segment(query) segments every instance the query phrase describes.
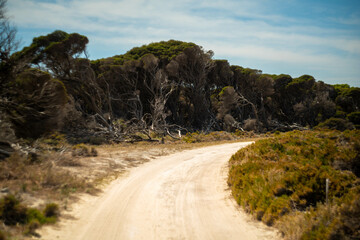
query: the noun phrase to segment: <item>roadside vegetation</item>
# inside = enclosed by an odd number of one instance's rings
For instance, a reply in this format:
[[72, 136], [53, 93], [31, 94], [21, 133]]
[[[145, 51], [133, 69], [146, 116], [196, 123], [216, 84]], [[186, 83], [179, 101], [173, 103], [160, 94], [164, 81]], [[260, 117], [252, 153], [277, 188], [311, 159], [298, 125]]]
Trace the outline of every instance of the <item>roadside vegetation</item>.
[[[59, 206], [54, 203], [45, 204], [47, 205], [41, 210], [34, 208], [28, 207], [21, 203], [19, 199], [13, 195], [10, 194], [0, 199], [0, 219], [3, 223], [6, 229], [9, 233], [6, 234], [0, 231], [0, 239], [5, 239], [5, 236], [19, 229], [23, 230], [23, 235], [31, 237], [32, 236], [39, 237], [35, 230], [44, 224], [55, 223], [59, 215]], [[13, 228], [7, 226], [9, 226], [16, 226]]]
[[[246, 148], [239, 150], [230, 160], [230, 171], [228, 181], [235, 199], [243, 208], [257, 219], [269, 225], [277, 227], [286, 239], [360, 239], [360, 130], [347, 130], [343, 132], [327, 130], [318, 131], [296, 131], [285, 133], [277, 133], [271, 138], [260, 140]], [[326, 203], [326, 179], [330, 180], [327, 205]]]

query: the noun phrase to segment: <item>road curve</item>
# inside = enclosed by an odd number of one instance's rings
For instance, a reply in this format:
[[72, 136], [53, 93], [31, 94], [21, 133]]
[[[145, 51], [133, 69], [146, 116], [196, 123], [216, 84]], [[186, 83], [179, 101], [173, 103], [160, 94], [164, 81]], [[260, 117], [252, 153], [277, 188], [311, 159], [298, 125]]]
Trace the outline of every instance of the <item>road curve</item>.
[[261, 224], [250, 221], [248, 217], [237, 208], [226, 185], [227, 172], [227, 162], [231, 155], [240, 148], [250, 144], [250, 142], [219, 145], [185, 151], [167, 156], [161, 157], [131, 170], [128, 175], [115, 181], [98, 197], [80, 203], [73, 212], [76, 218], [63, 221], [58, 227], [41, 230], [42, 239], [50, 240], [55, 239], [107, 240], [124, 239], [262, 239], [277, 239], [277, 234]]

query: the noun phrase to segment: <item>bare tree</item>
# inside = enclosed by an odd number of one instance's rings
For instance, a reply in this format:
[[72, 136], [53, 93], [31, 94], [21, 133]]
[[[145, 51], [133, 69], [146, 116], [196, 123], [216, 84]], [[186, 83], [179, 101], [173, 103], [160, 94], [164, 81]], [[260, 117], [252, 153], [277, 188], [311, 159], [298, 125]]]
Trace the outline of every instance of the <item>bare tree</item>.
[[10, 55], [19, 47], [19, 42], [16, 38], [17, 29], [11, 24], [6, 14], [6, 6], [7, 0], [0, 0], [0, 86], [6, 82], [8, 82], [11, 77], [12, 72], [13, 74], [14, 64], [10, 60]]
[[159, 67], [159, 59], [152, 55], [145, 55], [142, 59], [144, 65], [144, 69], [148, 72], [149, 78], [144, 78], [144, 85], [146, 89], [147, 89], [151, 96], [150, 100], [151, 122], [151, 129], [156, 130], [165, 131], [166, 125], [166, 119], [169, 115], [169, 113], [166, 109], [166, 104], [171, 94], [175, 88], [174, 84], [169, 80], [165, 71]]
[[0, 0], [0, 61], [7, 61], [9, 58], [11, 53], [15, 51], [18, 47], [19, 43], [16, 39], [16, 34], [17, 32], [15, 27], [11, 25], [10, 21], [6, 15], [6, 6], [7, 0]]

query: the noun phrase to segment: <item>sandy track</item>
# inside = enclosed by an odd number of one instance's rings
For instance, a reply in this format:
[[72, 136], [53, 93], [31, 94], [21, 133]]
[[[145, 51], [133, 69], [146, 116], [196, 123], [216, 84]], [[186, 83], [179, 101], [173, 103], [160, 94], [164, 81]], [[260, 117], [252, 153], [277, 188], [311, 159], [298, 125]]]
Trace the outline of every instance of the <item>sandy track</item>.
[[185, 151], [168, 156], [161, 157], [131, 170], [128, 175], [115, 181], [107, 188], [101, 196], [86, 199], [76, 205], [71, 213], [76, 218], [62, 221], [60, 226], [43, 229], [41, 233], [43, 239], [49, 240], [56, 239], [82, 239], [86, 240], [133, 239], [277, 239], [276, 233], [268, 229], [260, 223], [251, 221], [243, 212], [239, 210], [231, 197], [226, 185], [227, 171], [227, 162], [231, 155], [240, 148], [250, 143], [232, 143]]

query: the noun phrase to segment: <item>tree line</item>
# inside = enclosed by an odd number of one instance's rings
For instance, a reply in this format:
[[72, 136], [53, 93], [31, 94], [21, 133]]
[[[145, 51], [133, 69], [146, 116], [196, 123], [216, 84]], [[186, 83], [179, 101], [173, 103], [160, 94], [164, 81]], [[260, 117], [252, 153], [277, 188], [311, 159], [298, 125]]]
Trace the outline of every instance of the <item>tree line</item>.
[[180, 131], [250, 131], [263, 132], [280, 130], [284, 131], [296, 128], [323, 126], [341, 129], [358, 128], [360, 124], [360, 89], [345, 84], [337, 85], [329, 85], [309, 75], [305, 75], [295, 78], [285, 74], [277, 75], [264, 74], [261, 70], [232, 65], [226, 60], [213, 59], [213, 52], [205, 50], [197, 44], [173, 40], [159, 42], [133, 48], [124, 54], [97, 60], [88, 60], [86, 48], [89, 41], [87, 37], [76, 33], [68, 33], [58, 30], [47, 35], [34, 38], [31, 44], [17, 52], [16, 30], [9, 22], [4, 11], [5, 0], [0, 3], [0, 62], [0, 106], [2, 138], [36, 138], [54, 130], [69, 132], [84, 130], [105, 129], [119, 137], [142, 132], [151, 139], [151, 132], [164, 135]]

